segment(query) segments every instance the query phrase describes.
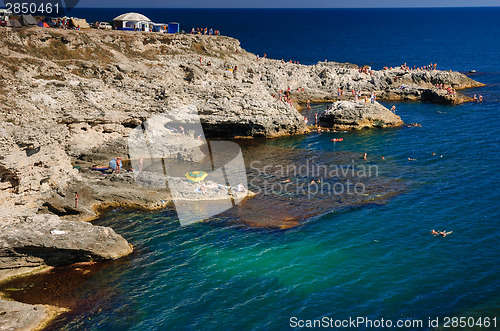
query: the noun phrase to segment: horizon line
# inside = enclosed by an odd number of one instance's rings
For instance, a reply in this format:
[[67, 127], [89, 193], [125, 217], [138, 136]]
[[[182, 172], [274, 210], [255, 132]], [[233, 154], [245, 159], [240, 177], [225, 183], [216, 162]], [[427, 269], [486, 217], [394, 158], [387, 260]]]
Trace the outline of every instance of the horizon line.
[[397, 7], [393, 7], [389, 6], [385, 7], [322, 7], [257, 7], [170, 7], [166, 6], [160, 7], [93, 7], [79, 6], [72, 8], [75, 9], [81, 8], [92, 9], [283, 9], [340, 9], [447, 9], [474, 8], [500, 8], [500, 4], [498, 5], [474, 6], [419, 6]]

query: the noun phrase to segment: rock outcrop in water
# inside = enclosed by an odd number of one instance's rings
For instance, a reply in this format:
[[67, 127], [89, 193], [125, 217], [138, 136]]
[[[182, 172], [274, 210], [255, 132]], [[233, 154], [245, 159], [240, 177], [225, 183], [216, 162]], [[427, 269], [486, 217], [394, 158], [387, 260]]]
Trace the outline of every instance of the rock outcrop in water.
[[[124, 205], [154, 209], [164, 207], [170, 196], [167, 190], [151, 190], [136, 186], [132, 174], [103, 174], [88, 169], [93, 164], [106, 165], [111, 157], [121, 156], [126, 160], [128, 152], [127, 139], [133, 129], [155, 114], [191, 107], [196, 107], [207, 137], [270, 137], [308, 132], [303, 119], [298, 110], [298, 102], [337, 100], [337, 89], [358, 90], [365, 94], [376, 92], [379, 99], [404, 100], [424, 100], [433, 102], [456, 103], [468, 101], [463, 95], [451, 96], [435, 89], [435, 84], [443, 84], [458, 89], [482, 85], [459, 73], [439, 71], [411, 72], [398, 69], [361, 73], [355, 65], [330, 62], [308, 66], [267, 59], [260, 59], [241, 48], [237, 40], [225, 37], [122, 32], [114, 31], [67, 31], [38, 28], [15, 30], [0, 27], [0, 225], [3, 229], [1, 269], [8, 270], [15, 265], [25, 266], [31, 263], [35, 266], [120, 257], [131, 250], [123, 239], [110, 230], [93, 227], [89, 224], [71, 224], [64, 221], [94, 218], [99, 206], [117, 206]], [[380, 123], [370, 117], [359, 115], [353, 109], [342, 113], [347, 117], [334, 119], [343, 125], [353, 119], [355, 127]], [[279, 100], [279, 91], [291, 90], [292, 105]], [[65, 236], [48, 234], [52, 225], [56, 228], [64, 225]], [[383, 125], [397, 125], [398, 120], [385, 115]], [[79, 204], [75, 207], [74, 192], [80, 195]], [[88, 234], [81, 236], [79, 229]]]
[[110, 228], [94, 226], [86, 222], [76, 222], [60, 220], [56, 215], [43, 215], [39, 214], [23, 219], [15, 219], [7, 223], [0, 223], [0, 265], [2, 269], [6, 269], [44, 266], [42, 265], [55, 266], [67, 265], [78, 262], [89, 262], [116, 259], [126, 255], [132, 252], [132, 248], [123, 237], [119, 236]]
[[65, 309], [44, 305], [34, 305], [8, 300], [0, 300], [0, 330], [38, 330], [45, 325], [48, 320], [65, 311]]
[[373, 103], [361, 101], [357, 102], [353, 101], [338, 101], [333, 103], [331, 109], [319, 116], [319, 124], [324, 127], [333, 128], [337, 130], [345, 130], [369, 128], [376, 127], [376, 128], [395, 127], [404, 124], [400, 117], [392, 112], [388, 109], [377, 102]]

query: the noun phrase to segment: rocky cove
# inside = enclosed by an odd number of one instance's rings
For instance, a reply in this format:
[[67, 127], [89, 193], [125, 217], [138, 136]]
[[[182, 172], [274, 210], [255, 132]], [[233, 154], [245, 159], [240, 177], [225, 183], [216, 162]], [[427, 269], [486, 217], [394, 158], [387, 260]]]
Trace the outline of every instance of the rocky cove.
[[[191, 35], [170, 35], [108, 31], [59, 31], [34, 28], [26, 30], [0, 29], [0, 179], [0, 280], [55, 266], [120, 258], [130, 253], [133, 248], [111, 229], [99, 227], [79, 221], [93, 219], [106, 207], [128, 206], [135, 208], [154, 209], [165, 208], [171, 199], [169, 190], [138, 187], [130, 173], [105, 175], [88, 169], [93, 165], [106, 165], [110, 158], [129, 155], [127, 139], [134, 128], [155, 115], [188, 107], [196, 107], [207, 138], [270, 137], [306, 133], [308, 129], [299, 110], [304, 101], [329, 102], [337, 101], [337, 89], [359, 90], [366, 94], [375, 93], [381, 100], [417, 100], [454, 104], [472, 100], [461, 94], [449, 95], [435, 87], [438, 83], [458, 89], [482, 86], [461, 73], [444, 71], [407, 71], [399, 69], [375, 71], [370, 74], [360, 73], [356, 65], [327, 62], [309, 66], [261, 58], [245, 51], [235, 38]], [[397, 126], [402, 123], [400, 118], [378, 104], [365, 107], [345, 100], [335, 104], [334, 118], [325, 118], [322, 125], [346, 129]], [[54, 314], [57, 309], [46, 306], [32, 306], [2, 299], [0, 313], [5, 312], [1, 319], [15, 327], [36, 328]], [[275, 96], [290, 87], [292, 105], [282, 102]], [[294, 226], [298, 221], [288, 216], [273, 226]], [[174, 150], [165, 157], [178, 157], [180, 151]], [[79, 204], [75, 206], [74, 191], [80, 195]], [[186, 138], [196, 145], [195, 136]], [[248, 224], [260, 226], [258, 220]]]

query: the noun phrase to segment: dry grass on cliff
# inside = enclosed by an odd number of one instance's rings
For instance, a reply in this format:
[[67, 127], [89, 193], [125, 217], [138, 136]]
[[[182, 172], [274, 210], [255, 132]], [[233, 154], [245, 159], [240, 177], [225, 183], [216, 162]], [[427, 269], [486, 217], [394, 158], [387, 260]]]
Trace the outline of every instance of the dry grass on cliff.
[[38, 75], [33, 77], [33, 79], [51, 80], [63, 81], [67, 80], [62, 76], [60, 75], [44, 74], [40, 74]]
[[123, 34], [119, 35], [119, 39], [111, 43], [106, 43], [106, 47], [108, 47], [130, 58], [133, 58], [149, 60], [158, 60], [156, 54], [150, 50], [142, 51], [138, 50], [134, 43], [137, 39], [132, 35], [127, 35]]
[[33, 35], [27, 31], [20, 31], [18, 34], [23, 42], [19, 43], [13, 42], [8, 40], [4, 41], [5, 45], [12, 51], [39, 59], [56, 61], [76, 59], [84, 60], [99, 61], [103, 63], [111, 63], [114, 58], [111, 52], [103, 48], [91, 40], [83, 34], [79, 37], [82, 39], [84, 47], [78, 46], [71, 47], [70, 41], [62, 35], [52, 32], [45, 32], [52, 37], [42, 44], [33, 42], [31, 39], [36, 40], [43, 40], [37, 35]]
[[49, 46], [43, 47], [35, 47], [37, 46], [28, 47], [28, 52], [33, 56], [57, 61], [58, 60], [70, 60], [74, 59], [98, 61], [104, 63], [110, 63], [114, 56], [108, 51], [99, 46], [76, 49], [70, 49], [60, 40], [51, 40]]
[[5, 89], [5, 85], [3, 81], [0, 81], [0, 106], [6, 100], [7, 96], [6, 97], [7, 91]]
[[0, 66], [4, 67], [9, 71], [13, 73], [17, 72], [21, 67], [28, 66], [26, 65], [31, 66], [38, 68], [42, 66], [43, 65], [43, 61], [30, 57], [21, 57], [11, 56], [7, 56], [5, 57], [0, 57]]

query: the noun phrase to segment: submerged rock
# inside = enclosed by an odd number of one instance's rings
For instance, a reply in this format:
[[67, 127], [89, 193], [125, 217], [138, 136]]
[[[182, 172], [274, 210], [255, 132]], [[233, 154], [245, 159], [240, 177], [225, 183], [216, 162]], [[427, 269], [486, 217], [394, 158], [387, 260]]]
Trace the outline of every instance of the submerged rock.
[[369, 128], [380, 128], [400, 126], [404, 123], [399, 116], [377, 102], [373, 103], [361, 101], [357, 102], [353, 101], [338, 101], [332, 104], [332, 108], [319, 116], [319, 124], [324, 127], [333, 128], [339, 130], [345, 130]]

